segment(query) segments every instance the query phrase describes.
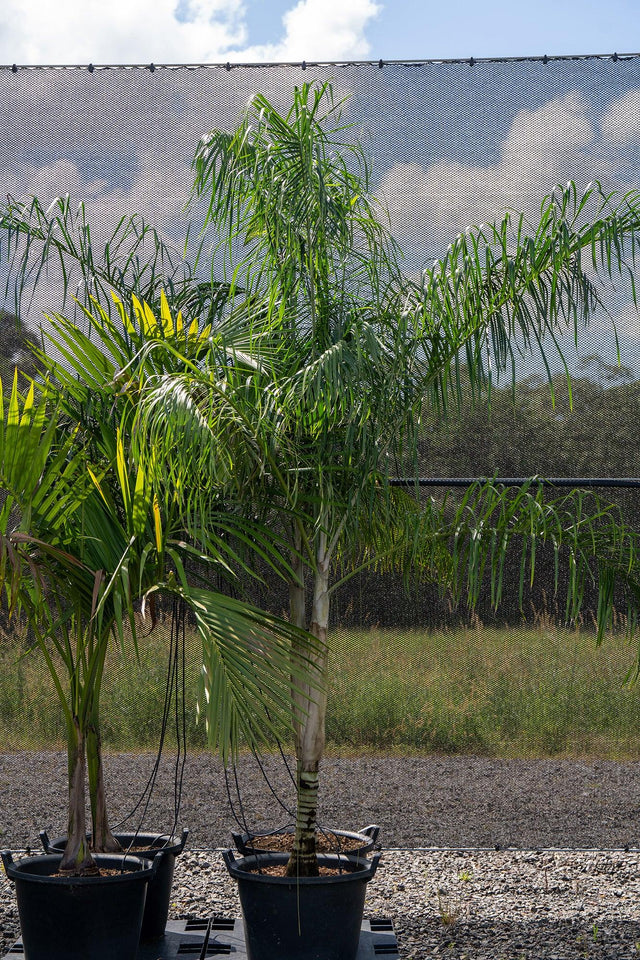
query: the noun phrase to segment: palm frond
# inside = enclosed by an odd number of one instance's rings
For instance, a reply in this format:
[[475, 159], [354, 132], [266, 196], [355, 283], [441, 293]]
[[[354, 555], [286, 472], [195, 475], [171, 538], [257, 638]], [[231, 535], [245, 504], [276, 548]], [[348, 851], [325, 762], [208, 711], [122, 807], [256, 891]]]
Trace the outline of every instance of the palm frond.
[[[322, 653], [324, 646], [310, 635], [281, 619], [221, 594], [174, 583], [163, 584], [163, 589], [181, 596], [193, 614], [202, 643], [203, 663], [201, 675], [199, 711], [204, 717], [211, 746], [220, 751], [224, 761], [236, 754], [242, 745], [258, 750], [278, 739], [282, 727], [292, 730], [290, 684], [311, 683], [312, 690], [321, 691], [324, 680], [312, 673], [313, 656]], [[291, 644], [302, 639], [308, 654], [291, 658]]]

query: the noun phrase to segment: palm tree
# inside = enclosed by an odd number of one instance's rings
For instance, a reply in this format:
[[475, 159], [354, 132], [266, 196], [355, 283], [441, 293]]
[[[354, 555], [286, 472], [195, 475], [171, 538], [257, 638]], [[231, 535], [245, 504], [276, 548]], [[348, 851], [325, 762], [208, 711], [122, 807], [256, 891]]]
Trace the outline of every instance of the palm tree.
[[[610, 507], [579, 495], [546, 502], [537, 486], [527, 487], [514, 497], [490, 484], [470, 490], [453, 514], [430, 499], [423, 503], [390, 485], [396, 463], [412, 462], [420, 413], [426, 401], [436, 408], [459, 398], [459, 368], [463, 361], [475, 391], [487, 384], [484, 356], [490, 343], [495, 369], [507, 368], [519, 340], [523, 349], [542, 348], [543, 339], [587, 321], [599, 303], [598, 276], [625, 270], [624, 249], [638, 240], [639, 198], [605, 196], [596, 183], [580, 196], [572, 185], [546, 198], [539, 223], [527, 234], [523, 219], [511, 214], [494, 226], [468, 229], [418, 281], [402, 276], [400, 252], [383, 224], [384, 213], [369, 192], [368, 168], [362, 150], [350, 143], [329, 85], [295, 90], [291, 110], [282, 116], [262, 95], [254, 98], [236, 132], [214, 130], [202, 139], [195, 158], [195, 198], [209, 197], [207, 220], [218, 243], [212, 270], [229, 279], [206, 292], [188, 267], [169, 273], [168, 297], [190, 317], [180, 340], [158, 335], [150, 318], [170, 309], [161, 304], [162, 271], [155, 246], [150, 268], [127, 254], [127, 243], [138, 250], [135, 230], [121, 246], [106, 247], [103, 259], [82, 246], [83, 228], [64, 205], [47, 213], [38, 204], [5, 206], [0, 222], [28, 248], [17, 264], [18, 281], [37, 280], [43, 263], [53, 256], [79, 265], [103, 311], [105, 329], [110, 313], [109, 290], [116, 290], [124, 316], [133, 289], [138, 323], [135, 345], [125, 324], [126, 363], [113, 356], [108, 378], [135, 401], [136, 427], [129, 435], [145, 437], [169, 471], [182, 516], [196, 521], [205, 537], [212, 505], [220, 495], [275, 526], [290, 552], [289, 562], [275, 565], [289, 582], [291, 624], [311, 631], [292, 640], [291, 666], [312, 662], [308, 677], [317, 689], [294, 682], [291, 689], [298, 770], [298, 809], [292, 875], [316, 872], [314, 839], [319, 766], [323, 751], [330, 599], [346, 576], [369, 564], [396, 564], [465, 591], [472, 602], [488, 571], [495, 602], [499, 602], [507, 543], [524, 537], [521, 579], [535, 574], [535, 546], [541, 539], [568, 556], [571, 569], [568, 612], [578, 609], [584, 580], [597, 579], [601, 598], [599, 630], [607, 628], [616, 577], [630, 584], [632, 605], [638, 601], [635, 540]], [[193, 315], [211, 323], [212, 345], [189, 334]], [[77, 327], [64, 325], [68, 363], [76, 363]], [[108, 348], [104, 340], [90, 363], [101, 370]], [[582, 266], [583, 253], [590, 257], [594, 279]], [[122, 255], [118, 270], [112, 266], [115, 249]]]
[[[187, 571], [187, 560], [196, 553], [200, 563], [225, 564], [234, 550], [226, 541], [229, 534], [266, 543], [265, 557], [272, 546], [257, 527], [221, 511], [207, 513], [207, 536], [190, 539], [171, 487], [153, 481], [167, 473], [160, 470], [152, 449], [147, 457], [133, 446], [131, 429], [132, 397], [110, 373], [108, 354], [101, 354], [85, 334], [84, 368], [77, 353], [74, 377], [57, 362], [41, 354], [49, 377], [39, 389], [33, 382], [25, 396], [19, 394], [17, 369], [10, 396], [3, 402], [0, 384], [0, 487], [6, 496], [0, 518], [0, 583], [6, 591], [10, 610], [24, 613], [51, 674], [65, 718], [68, 750], [69, 794], [68, 841], [60, 868], [80, 875], [94, 870], [85, 832], [85, 776], [88, 772], [92, 825], [92, 848], [99, 853], [119, 848], [109, 828], [102, 770], [99, 710], [100, 690], [107, 651], [111, 641], [138, 646], [135, 606], [159, 591], [181, 599], [190, 609], [203, 645], [203, 669], [207, 682], [206, 717], [210, 739], [226, 759], [243, 741], [257, 750], [278, 722], [289, 723], [290, 645], [299, 633], [287, 623], [193, 582]], [[65, 331], [78, 331], [61, 317], [50, 320], [64, 352]], [[103, 331], [102, 320], [115, 333], [119, 332], [102, 311], [92, 326]], [[136, 334], [137, 326], [123, 313], [125, 332]], [[167, 315], [155, 327], [167, 334]]]
[[[339, 104], [334, 104], [330, 85], [295, 89], [292, 108], [283, 116], [260, 94], [252, 100], [236, 132], [214, 130], [201, 140], [195, 159], [195, 197], [209, 196], [207, 219], [227, 256], [228, 317], [250, 334], [254, 368], [240, 371], [236, 364], [189, 371], [149, 384], [142, 404], [170, 447], [176, 445], [172, 422], [193, 441], [183, 447], [194, 484], [182, 488], [192, 509], [211, 469], [211, 426], [236, 420], [240, 409], [259, 435], [263, 469], [235, 479], [247, 503], [275, 519], [291, 551], [290, 619], [326, 644], [332, 595], [345, 579], [334, 576], [339, 562], [349, 575], [368, 564], [418, 565], [426, 575], [465, 589], [472, 602], [488, 569], [495, 601], [499, 600], [506, 546], [513, 537], [526, 537], [521, 577], [534, 572], [536, 538], [568, 552], [572, 569], [569, 609], [579, 607], [583, 580], [599, 576], [602, 631], [609, 620], [614, 575], [627, 578], [635, 590], [636, 540], [609, 508], [578, 495], [546, 503], [534, 484], [514, 496], [489, 484], [470, 491], [452, 517], [432, 500], [423, 505], [388, 484], [395, 465], [410, 458], [424, 399], [438, 406], [456, 399], [456, 376], [463, 360], [476, 390], [487, 381], [482, 359], [489, 341], [497, 368], [508, 365], [518, 336], [528, 349], [567, 326], [587, 320], [599, 301], [597, 288], [581, 265], [584, 249], [604, 275], [623, 268], [624, 243], [636, 241], [640, 215], [636, 194], [615, 201], [593, 186], [580, 198], [572, 185], [546, 200], [538, 227], [526, 237], [522, 219], [509, 215], [493, 228], [472, 229], [457, 238], [444, 257], [414, 282], [402, 275], [398, 249], [382, 223], [383, 213], [369, 192], [367, 163], [359, 147], [345, 143]], [[314, 874], [318, 773], [324, 747], [327, 657], [325, 646], [313, 659], [322, 692], [293, 688], [298, 805], [294, 851], [289, 864], [289, 875]], [[310, 654], [302, 641], [294, 647], [292, 659]], [[587, 205], [595, 206], [593, 221], [584, 222]]]

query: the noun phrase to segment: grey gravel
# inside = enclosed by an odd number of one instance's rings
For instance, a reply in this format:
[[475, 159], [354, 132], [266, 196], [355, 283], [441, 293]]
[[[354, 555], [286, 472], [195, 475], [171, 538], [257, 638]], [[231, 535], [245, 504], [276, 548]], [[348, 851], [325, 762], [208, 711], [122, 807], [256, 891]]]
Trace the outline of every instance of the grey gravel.
[[[321, 818], [327, 825], [357, 827], [378, 821], [384, 847], [414, 847], [406, 851], [388, 848], [368, 892], [367, 913], [392, 918], [403, 958], [444, 957], [456, 960], [563, 960], [586, 957], [616, 960], [640, 956], [640, 855], [636, 830], [640, 805], [640, 764], [590, 763], [565, 760], [509, 761], [462, 757], [328, 759], [324, 766]], [[220, 913], [239, 916], [237, 896], [218, 853], [206, 848], [227, 845], [230, 830], [237, 827], [230, 812], [220, 763], [207, 756], [193, 756], [187, 762], [181, 823], [191, 826], [189, 847], [177, 862], [171, 915], [176, 918]], [[16, 849], [37, 848], [37, 830], [44, 826], [52, 833], [63, 832], [67, 766], [62, 753], [21, 754], [0, 754], [0, 846]], [[121, 755], [106, 759], [114, 818], [131, 808], [147, 778], [152, 758]], [[274, 801], [251, 760], [245, 758], [240, 766], [245, 815], [252, 826], [266, 828], [289, 819]], [[173, 767], [167, 761], [146, 819], [150, 828], [170, 826], [173, 803]], [[0, 957], [17, 936], [18, 926], [12, 886], [0, 875]], [[293, 790], [277, 758], [267, 758], [270, 780], [289, 803]], [[519, 850], [416, 850], [418, 846], [494, 846], [519, 846]], [[629, 852], [604, 849], [631, 845]], [[547, 847], [572, 847], [571, 851], [540, 849]]]

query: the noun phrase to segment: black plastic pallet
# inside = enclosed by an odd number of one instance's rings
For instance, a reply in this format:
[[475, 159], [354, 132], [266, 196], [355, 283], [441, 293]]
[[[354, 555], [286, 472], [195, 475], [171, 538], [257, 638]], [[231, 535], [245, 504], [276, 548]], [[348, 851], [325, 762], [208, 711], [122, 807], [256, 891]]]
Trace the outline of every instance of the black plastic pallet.
[[[209, 923], [208, 918], [203, 920], [169, 921], [164, 938], [151, 944], [140, 946], [136, 960], [187, 960], [191, 958], [201, 958]], [[363, 921], [359, 948], [356, 960], [374, 960], [379, 957], [398, 960], [398, 949], [392, 922], [385, 918], [372, 918]], [[212, 918], [206, 958], [231, 956], [236, 960], [246, 960], [243, 924], [237, 919], [215, 916]], [[2, 960], [24, 960], [24, 952], [19, 940]]]

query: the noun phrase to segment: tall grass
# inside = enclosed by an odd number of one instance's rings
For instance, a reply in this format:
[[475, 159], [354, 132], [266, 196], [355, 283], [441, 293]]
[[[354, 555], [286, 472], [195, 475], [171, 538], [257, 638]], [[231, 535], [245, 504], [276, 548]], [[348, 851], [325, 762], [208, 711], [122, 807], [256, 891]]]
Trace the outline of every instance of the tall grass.
[[640, 757], [640, 688], [623, 683], [637, 651], [621, 638], [611, 638], [598, 649], [592, 633], [555, 630], [547, 627], [512, 629], [485, 629], [481, 627], [455, 632], [378, 632], [343, 635], [336, 644], [329, 739], [341, 749], [413, 752], [470, 753], [504, 757], [524, 756], [579, 755], [624, 758]]
[[[372, 630], [335, 635], [332, 640], [331, 687], [328, 709], [327, 734], [329, 753], [469, 753], [501, 757], [567, 755], [623, 759], [640, 758], [640, 688], [623, 683], [638, 651], [616, 636], [597, 649], [590, 631], [558, 631], [542, 620], [535, 628], [471, 629], [427, 633]], [[140, 643], [140, 658], [112, 650], [103, 692], [102, 709], [105, 746], [114, 750], [153, 750], [157, 745], [163, 706], [168, 640], [160, 629]], [[0, 648], [0, 750], [63, 747], [64, 731], [52, 685], [37, 651], [24, 656], [24, 641], [17, 636], [4, 638]], [[195, 723], [195, 705], [198, 671], [198, 640], [189, 636], [187, 652], [188, 737], [191, 749], [206, 748], [204, 725]], [[176, 744], [173, 726], [169, 732], [168, 745]]]

